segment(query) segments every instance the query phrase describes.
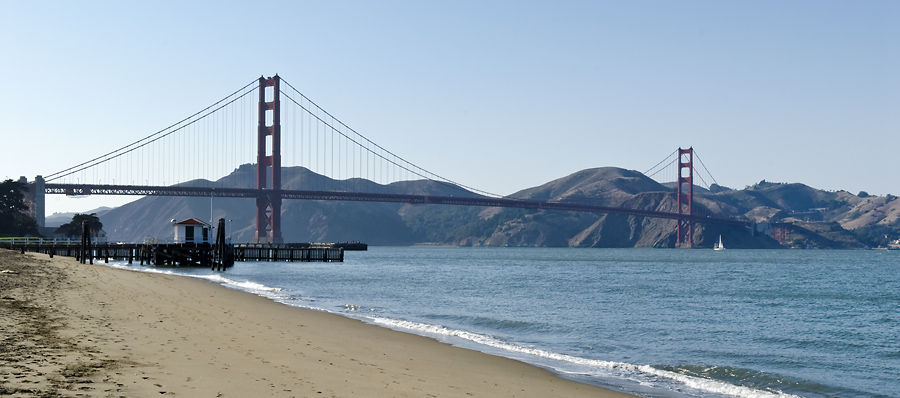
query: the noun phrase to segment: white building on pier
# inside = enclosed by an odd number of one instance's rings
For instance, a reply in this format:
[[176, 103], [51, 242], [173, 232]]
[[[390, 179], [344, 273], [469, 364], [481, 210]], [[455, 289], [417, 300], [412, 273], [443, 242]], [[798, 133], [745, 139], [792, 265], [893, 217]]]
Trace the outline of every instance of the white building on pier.
[[195, 218], [190, 218], [176, 223], [173, 218], [172, 222], [175, 232], [175, 243], [210, 243], [211, 228], [211, 224]]

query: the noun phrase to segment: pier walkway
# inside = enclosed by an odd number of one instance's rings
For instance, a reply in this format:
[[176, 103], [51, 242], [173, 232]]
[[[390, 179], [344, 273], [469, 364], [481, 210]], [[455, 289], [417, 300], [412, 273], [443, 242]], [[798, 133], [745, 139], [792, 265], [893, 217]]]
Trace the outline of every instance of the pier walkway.
[[222, 270], [233, 265], [235, 261], [289, 261], [312, 262], [342, 262], [344, 257], [344, 247], [339, 244], [228, 244], [223, 245], [186, 243], [100, 243], [83, 245], [81, 241], [63, 241], [34, 238], [17, 238], [0, 240], [0, 247], [23, 252], [35, 252], [47, 254], [51, 257], [56, 256], [65, 256], [74, 257], [83, 263], [102, 260], [107, 263], [111, 260], [127, 261], [130, 265], [138, 260], [141, 265], [180, 267], [186, 266], [205, 267]]

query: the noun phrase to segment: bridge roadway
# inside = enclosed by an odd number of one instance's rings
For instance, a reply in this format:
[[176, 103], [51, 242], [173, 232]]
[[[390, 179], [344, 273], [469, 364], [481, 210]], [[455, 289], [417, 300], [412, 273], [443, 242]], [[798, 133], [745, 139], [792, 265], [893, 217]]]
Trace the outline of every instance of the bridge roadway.
[[418, 204], [433, 204], [531, 209], [618, 214], [658, 218], [742, 226], [749, 227], [750, 221], [728, 218], [721, 218], [665, 212], [574, 203], [503, 198], [439, 196], [396, 194], [293, 190], [262, 190], [250, 188], [227, 188], [203, 187], [118, 185], [78, 184], [60, 184], [46, 183], [45, 194], [63, 194], [71, 196], [98, 195], [178, 196], [205, 197], [256, 198], [279, 194], [282, 199], [328, 200], [341, 201], [384, 202]]

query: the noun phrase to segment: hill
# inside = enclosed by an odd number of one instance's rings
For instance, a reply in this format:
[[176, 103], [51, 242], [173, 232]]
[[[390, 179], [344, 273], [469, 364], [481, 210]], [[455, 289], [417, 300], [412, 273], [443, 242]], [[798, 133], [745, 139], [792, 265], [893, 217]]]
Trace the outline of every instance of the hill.
[[[79, 213], [73, 212], [65, 212], [63, 213], [54, 213], [50, 216], [46, 216], [45, 221], [45, 228], [51, 228], [49, 227], [55, 228], [70, 222], [75, 215]], [[95, 209], [84, 212], [80, 214], [90, 214], [94, 213], [98, 215], [98, 217], [101, 216], [111, 210], [113, 208], [107, 207], [100, 207]]]
[[[403, 245], [426, 244], [473, 246], [619, 247], [673, 247], [675, 243], [675, 221], [622, 215], [497, 208], [386, 203], [285, 200], [282, 205], [282, 235], [287, 242], [363, 241], [373, 245]], [[875, 235], [900, 236], [900, 204], [895, 197], [863, 197], [845, 192], [825, 192], [800, 184], [778, 184], [762, 182], [741, 191], [715, 186], [712, 191], [695, 188], [694, 213], [746, 218], [761, 223], [779, 223], [780, 227], [770, 236], [764, 233], [752, 234], [744, 228], [718, 225], [696, 225], [695, 246], [710, 247], [721, 234], [730, 248], [818, 247], [823, 248], [859, 248], [886, 245], [889, 240]], [[145, 197], [102, 214], [101, 219], [112, 241], [140, 241], [147, 237], [169, 239], [174, 235], [169, 220], [195, 217], [205, 220], [223, 218], [234, 242], [252, 242], [255, 223], [254, 199], [223, 198]], [[663, 185], [635, 171], [611, 167], [584, 170], [513, 194], [511, 198], [555, 201], [673, 212], [676, 204], [672, 187]], [[361, 179], [336, 181], [300, 167], [283, 168], [283, 188], [293, 190], [314, 190], [337, 185], [351, 191], [363, 187], [370, 192], [443, 196], [478, 196], [473, 193], [432, 181], [407, 181], [384, 185]], [[255, 185], [255, 166], [247, 164], [217, 181], [196, 180], [186, 184], [195, 186], [236, 187]]]
[[846, 248], [886, 247], [900, 236], [900, 204], [893, 195], [878, 197], [863, 193], [855, 195], [845, 191], [823, 191], [798, 183], [775, 183], [763, 181], [740, 191], [730, 190], [728, 195], [741, 214], [756, 222], [784, 223], [789, 225], [786, 237], [781, 242], [788, 247]]

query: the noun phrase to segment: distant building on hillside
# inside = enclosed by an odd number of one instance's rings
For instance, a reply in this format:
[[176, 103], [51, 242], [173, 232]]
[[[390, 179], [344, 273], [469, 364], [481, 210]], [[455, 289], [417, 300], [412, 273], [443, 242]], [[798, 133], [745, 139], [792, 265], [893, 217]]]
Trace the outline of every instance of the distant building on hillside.
[[191, 218], [178, 222], [172, 221], [175, 233], [175, 243], [209, 243], [211, 226], [210, 224], [195, 218]]

